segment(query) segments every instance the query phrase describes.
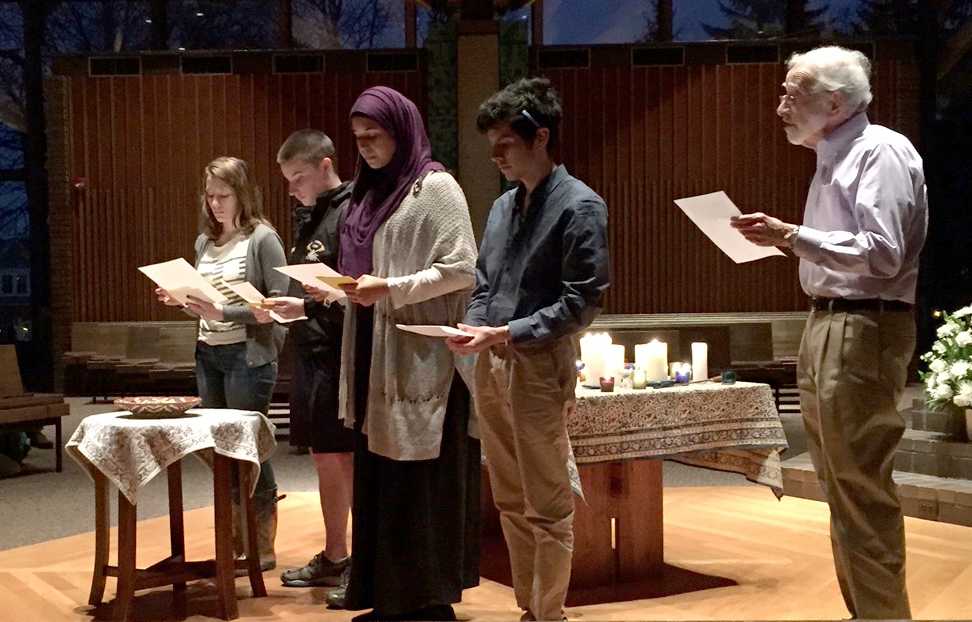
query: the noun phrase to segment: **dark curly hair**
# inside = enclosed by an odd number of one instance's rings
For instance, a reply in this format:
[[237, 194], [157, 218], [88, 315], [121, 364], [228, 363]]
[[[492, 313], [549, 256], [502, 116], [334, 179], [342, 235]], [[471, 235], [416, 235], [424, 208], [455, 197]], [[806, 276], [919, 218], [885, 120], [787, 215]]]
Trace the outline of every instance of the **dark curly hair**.
[[562, 115], [562, 105], [559, 95], [547, 78], [535, 77], [521, 79], [508, 85], [494, 94], [479, 107], [477, 118], [477, 128], [482, 134], [502, 123], [509, 123], [512, 130], [529, 144], [533, 143], [539, 128], [544, 127], [549, 129], [548, 153], [555, 152], [559, 144], [559, 132]]

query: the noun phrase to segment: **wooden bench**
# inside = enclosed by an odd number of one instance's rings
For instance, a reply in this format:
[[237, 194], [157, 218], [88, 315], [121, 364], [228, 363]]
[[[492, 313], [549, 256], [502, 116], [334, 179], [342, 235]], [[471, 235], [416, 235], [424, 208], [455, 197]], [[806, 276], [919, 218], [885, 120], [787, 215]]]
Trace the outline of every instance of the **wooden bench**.
[[20, 375], [15, 346], [11, 345], [0, 345], [0, 428], [21, 428], [36, 425], [55, 425], [54, 445], [56, 460], [56, 472], [62, 472], [62, 422], [61, 418], [69, 414], [69, 405], [64, 403], [62, 394], [39, 394], [25, 393]]
[[194, 358], [197, 325], [192, 321], [168, 322], [77, 322], [72, 325], [72, 350], [64, 353], [65, 371], [65, 389], [68, 394], [90, 396], [94, 398], [123, 395], [168, 394], [191, 394], [195, 393]]

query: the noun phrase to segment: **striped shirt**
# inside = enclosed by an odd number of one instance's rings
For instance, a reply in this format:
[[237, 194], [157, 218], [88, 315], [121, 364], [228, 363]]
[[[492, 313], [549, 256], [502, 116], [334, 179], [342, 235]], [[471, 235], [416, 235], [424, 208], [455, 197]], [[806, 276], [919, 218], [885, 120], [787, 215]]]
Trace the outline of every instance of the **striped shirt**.
[[[197, 270], [217, 289], [227, 298], [223, 305], [245, 304], [241, 297], [230, 289], [227, 284], [239, 284], [246, 281], [246, 273], [247, 253], [250, 241], [249, 236], [236, 235], [221, 247], [210, 241], [199, 259]], [[244, 324], [230, 321], [200, 319], [198, 339], [209, 345], [223, 345], [241, 343], [247, 340], [246, 328]]]

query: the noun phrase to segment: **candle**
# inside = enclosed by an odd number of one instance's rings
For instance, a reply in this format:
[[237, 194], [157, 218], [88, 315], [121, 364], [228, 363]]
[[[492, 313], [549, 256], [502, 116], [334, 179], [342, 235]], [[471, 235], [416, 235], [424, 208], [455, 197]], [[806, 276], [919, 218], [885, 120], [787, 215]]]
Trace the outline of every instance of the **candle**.
[[612, 377], [619, 381], [624, 367], [624, 361], [625, 349], [623, 345], [610, 344], [605, 346], [604, 353], [604, 360], [603, 377], [608, 378]]
[[645, 371], [641, 369], [636, 367], [633, 373], [632, 384], [634, 389], [645, 389], [647, 385], [647, 379]]
[[675, 370], [674, 379], [676, 383], [687, 383], [691, 381], [692, 367], [687, 363], [675, 363]]
[[691, 344], [692, 358], [692, 363], [691, 367], [693, 380], [708, 380], [707, 353], [707, 343], [701, 342], [694, 342]]
[[651, 382], [659, 380], [663, 380], [667, 378], [666, 370], [668, 366], [667, 357], [667, 343], [653, 339], [648, 343], [635, 345], [635, 365], [645, 371], [647, 381]]
[[580, 339], [581, 351], [581, 359], [584, 364], [584, 387], [599, 388], [599, 379], [605, 375], [605, 358], [607, 346], [611, 344], [611, 336], [606, 333], [587, 333]]

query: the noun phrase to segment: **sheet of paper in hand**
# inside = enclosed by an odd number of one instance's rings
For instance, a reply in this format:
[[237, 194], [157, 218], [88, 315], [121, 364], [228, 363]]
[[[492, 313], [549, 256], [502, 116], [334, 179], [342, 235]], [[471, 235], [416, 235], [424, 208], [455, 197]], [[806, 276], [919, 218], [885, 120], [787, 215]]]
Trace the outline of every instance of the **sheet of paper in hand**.
[[223, 302], [227, 299], [190, 264], [182, 257], [165, 262], [138, 267], [138, 269], [172, 297], [183, 305], [187, 304], [189, 295], [214, 303]]
[[345, 292], [335, 285], [330, 284], [328, 280], [338, 277], [349, 280], [353, 283], [354, 279], [342, 275], [325, 264], [321, 263], [308, 263], [274, 268], [305, 285], [309, 285], [315, 288], [326, 290], [329, 294], [329, 301], [343, 300], [346, 296]]
[[713, 193], [674, 200], [674, 202], [713, 243], [736, 263], [748, 262], [772, 256], [786, 256], [776, 247], [758, 246], [748, 240], [730, 224], [730, 217], [742, 215], [740, 211], [723, 191]]
[[444, 338], [456, 336], [462, 336], [473, 337], [473, 334], [450, 326], [426, 325], [412, 325], [396, 324], [397, 328], [404, 331], [431, 337]]
[[[249, 281], [236, 284], [225, 283], [229, 288], [240, 296], [244, 301], [253, 306], [263, 309], [267, 309], [271, 308], [264, 305], [263, 302], [265, 298], [262, 293], [257, 290]], [[279, 323], [287, 323], [299, 320], [305, 320], [308, 316], [303, 316], [291, 319], [285, 319], [270, 309], [269, 314], [272, 319]]]

